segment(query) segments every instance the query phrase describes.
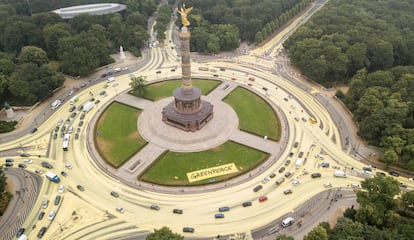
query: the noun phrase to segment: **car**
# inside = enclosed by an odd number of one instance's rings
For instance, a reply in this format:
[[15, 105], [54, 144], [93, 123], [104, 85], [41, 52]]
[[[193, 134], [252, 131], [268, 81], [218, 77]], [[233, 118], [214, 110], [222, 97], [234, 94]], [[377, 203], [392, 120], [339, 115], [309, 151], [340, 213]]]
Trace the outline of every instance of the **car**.
[[68, 129], [67, 133], [70, 134], [73, 132], [73, 126], [70, 126]]
[[73, 113], [69, 116], [72, 118], [75, 118], [77, 114], [76, 112], [71, 112]]
[[264, 178], [263, 180], [262, 178], [262, 183], [265, 184], [270, 181], [269, 180], [268, 178]]
[[361, 188], [360, 184], [356, 184], [354, 183], [350, 185], [352, 186], [350, 187], [355, 188]]
[[287, 103], [288, 99], [289, 98], [283, 98], [285, 102], [286, 101]]
[[51, 164], [45, 161], [44, 160], [41, 164], [41, 166], [45, 168], [52, 169], [53, 167]]
[[38, 129], [36, 128], [32, 128], [30, 132], [31, 134], [35, 133]]
[[281, 222], [282, 227], [287, 227], [291, 225], [295, 222], [295, 219], [292, 217], [288, 217]]
[[78, 134], [81, 130], [81, 128], [78, 127], [76, 131]]
[[194, 233], [195, 229], [194, 231], [194, 228], [188, 227], [184, 227], [183, 230], [183, 232]]
[[287, 172], [286, 172], [284, 176], [287, 178], [289, 178], [293, 176], [293, 173], [289, 171]]
[[94, 102], [95, 100], [95, 98], [93, 98], [89, 99], [90, 102]]
[[48, 218], [49, 220], [53, 220], [54, 219], [56, 214], [56, 210], [52, 210], [49, 215]]
[[82, 110], [84, 106], [83, 105], [79, 105], [81, 106], [78, 106], [77, 110], [80, 111]]
[[73, 112], [76, 108], [77, 107], [73, 105], [73, 107], [72, 105], [69, 109], [69, 112]]
[[213, 77], [219, 77], [219, 75], [217, 74], [213, 74]]
[[42, 220], [45, 214], [45, 212], [43, 211], [41, 211], [38, 216], [38, 220]]
[[40, 174], [44, 173], [43, 172], [42, 170], [38, 169], [37, 170], [36, 168], [35, 173]]
[[65, 171], [61, 171], [61, 175], [65, 177], [69, 176], [68, 175]]
[[278, 172], [281, 173], [285, 170], [285, 167], [281, 167]]
[[150, 209], [158, 211], [160, 210], [160, 207], [158, 205], [154, 205], [154, 204], [150, 206]]
[[236, 77], [231, 77], [231, 81], [232, 79], [233, 81], [238, 79], [234, 78]]
[[379, 176], [385, 177], [387, 175], [385, 173], [381, 172], [376, 172], [376, 175]]
[[298, 158], [302, 158], [304, 154], [304, 152], [300, 151], [302, 152], [299, 152]]
[[78, 138], [79, 140], [79, 133], [76, 133], [74, 137], [76, 141]]
[[395, 171], [389, 171], [389, 173], [390, 175], [395, 177], [399, 177], [399, 173]]
[[329, 168], [330, 165], [329, 162], [321, 162], [319, 165], [324, 168]]
[[8, 158], [4, 160], [6, 161], [4, 162], [14, 162], [14, 159]]
[[400, 187], [405, 188], [409, 187], [408, 186], [407, 184], [400, 182]]
[[99, 98], [98, 100], [95, 101], [95, 104], [99, 104], [100, 102]]
[[61, 132], [60, 137], [63, 138], [64, 138], [65, 134], [64, 132]]
[[78, 127], [81, 127], [82, 126], [84, 122], [82, 121], [80, 121], [78, 125]]
[[57, 133], [54, 133], [53, 138], [55, 141], [57, 139], [58, 135]]
[[183, 210], [179, 209], [173, 209], [173, 213], [178, 214], [183, 214]]
[[111, 191], [110, 195], [117, 198], [119, 197], [119, 194], [117, 192], [113, 191]]
[[303, 117], [301, 118], [303, 122], [307, 122], [307, 119]]
[[221, 207], [217, 210], [220, 212], [230, 211], [230, 207], [224, 206], [226, 207]]
[[59, 130], [59, 126], [56, 126], [55, 128], [55, 132], [58, 132]]
[[327, 188], [333, 187], [332, 183], [328, 182], [326, 182], [325, 184], [324, 182], [324, 187]]
[[28, 167], [24, 164], [22, 163], [21, 163], [19, 164], [18, 165], [19, 168], [23, 168], [23, 169]]
[[224, 214], [220, 213], [218, 213], [214, 215], [216, 219], [223, 218], [224, 218]]
[[32, 156], [28, 153], [22, 152], [24, 153], [20, 153], [20, 156], [23, 157], [28, 157]]
[[85, 188], [81, 185], [77, 185], [77, 188], [81, 191], [85, 191]]
[[300, 184], [301, 182], [298, 180], [293, 180], [292, 183], [292, 185], [296, 186]]
[[83, 88], [87, 86], [89, 84], [85, 83], [82, 83], [84, 84], [81, 84], [80, 88]]
[[24, 162], [30, 164], [34, 163], [33, 162], [33, 160], [29, 159], [24, 159]]
[[289, 153], [289, 157], [292, 157], [294, 154], [295, 153], [291, 152]]
[[295, 142], [293, 146], [295, 148], [297, 148], [299, 144], [298, 142]]
[[288, 159], [289, 160], [285, 160], [287, 161], [283, 164], [286, 166], [288, 166], [291, 162], [292, 161]]
[[101, 96], [105, 96], [106, 95], [106, 91], [103, 91], [98, 94]]
[[104, 73], [101, 75], [101, 78], [105, 78], [107, 75], [108, 74]]
[[71, 122], [70, 118], [69, 120], [68, 118], [65, 122], [66, 125], [69, 125]]
[[411, 182], [414, 182], [414, 178], [409, 178], [407, 179]]
[[58, 192], [61, 193], [63, 193], [65, 188], [64, 185], [61, 185], [59, 188]]
[[54, 203], [54, 205], [59, 205], [61, 198], [60, 194], [59, 196], [58, 194], [55, 198]]
[[61, 132], [65, 132], [66, 128], [66, 126], [62, 126], [61, 131]]
[[126, 66], [120, 69], [123, 71], [125, 71], [129, 69], [129, 68], [130, 67]]
[[242, 205], [244, 207], [252, 206], [252, 202], [248, 201], [249, 202], [243, 202]]
[[157, 72], [156, 70], [156, 74], [161, 74], [161, 71], [159, 69]]
[[258, 200], [260, 201], [258, 202], [263, 202], [267, 200], [268, 200], [267, 196], [260, 196]]
[[38, 238], [42, 238], [45, 233], [47, 229], [47, 227], [42, 227], [39, 231], [37, 235]]
[[42, 208], [45, 209], [48, 207], [49, 201], [48, 199], [44, 200], [43, 200], [42, 204]]
[[6, 162], [5, 166], [8, 167], [12, 167], [13, 165], [14, 164], [10, 162]]
[[71, 164], [67, 163], [66, 165], [65, 163], [65, 167], [69, 169], [72, 169], [73, 168]]
[[311, 176], [311, 178], [317, 178], [321, 177], [321, 174], [319, 173], [312, 173]]
[[252, 190], [255, 192], [261, 191], [260, 190], [264, 187], [262, 185], [258, 185]]
[[269, 176], [271, 178], [273, 178], [277, 175], [275, 173], [271, 173]]
[[22, 236], [25, 231], [25, 228], [20, 228], [16, 234], [16, 237], [19, 238]]
[[125, 209], [121, 207], [116, 207], [116, 211], [121, 212], [119, 213], [124, 213], [125, 211]]
[[253, 81], [255, 81], [255, 78], [253, 77], [249, 77], [248, 80]]
[[286, 191], [285, 189], [283, 193], [286, 195], [291, 194], [294, 192], [290, 189], [287, 189]]
[[57, 123], [57, 126], [61, 126], [63, 122], [62, 118], [61, 120], [60, 118]]
[[85, 118], [85, 114], [83, 112], [80, 116], [80, 120], [83, 120]]

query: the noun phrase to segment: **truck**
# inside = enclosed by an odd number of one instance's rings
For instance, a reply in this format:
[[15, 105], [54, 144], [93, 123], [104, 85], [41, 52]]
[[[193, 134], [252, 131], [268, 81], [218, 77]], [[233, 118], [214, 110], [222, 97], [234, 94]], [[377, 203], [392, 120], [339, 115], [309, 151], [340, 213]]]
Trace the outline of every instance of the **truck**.
[[347, 176], [345, 172], [337, 170], [337, 171], [334, 172], [334, 176], [337, 177], [339, 177], [346, 178]]
[[207, 71], [210, 69], [207, 67], [199, 67], [198, 69], [201, 71]]
[[295, 168], [300, 168], [302, 164], [302, 159], [300, 158], [298, 158], [295, 163]]
[[70, 105], [74, 105], [79, 99], [77, 95], [73, 96], [70, 100]]
[[61, 104], [63, 102], [59, 99], [55, 100], [51, 105], [51, 109], [53, 110], [57, 109]]
[[45, 175], [47, 179], [55, 183], [59, 183], [60, 182], [60, 178], [54, 173], [50, 172], [46, 172]]
[[83, 108], [83, 112], [87, 113], [88, 112], [94, 107], [94, 103], [93, 102], [89, 102], [85, 104]]

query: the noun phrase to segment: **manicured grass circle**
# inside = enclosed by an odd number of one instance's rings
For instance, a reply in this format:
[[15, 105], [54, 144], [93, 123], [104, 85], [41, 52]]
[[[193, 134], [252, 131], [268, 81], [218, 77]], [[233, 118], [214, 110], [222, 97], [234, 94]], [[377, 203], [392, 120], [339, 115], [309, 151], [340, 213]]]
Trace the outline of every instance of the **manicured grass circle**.
[[[177, 87], [181, 86], [181, 80], [170, 80], [166, 81], [158, 82], [147, 85], [142, 93], [138, 97], [144, 98], [148, 100], [155, 101], [159, 100], [163, 98], [170, 97], [172, 96], [173, 92]], [[222, 83], [216, 80], [192, 79], [192, 85], [200, 89], [203, 95], [207, 95], [211, 91]], [[131, 92], [128, 93], [137, 96]]]
[[244, 131], [257, 135], [262, 136], [266, 136], [270, 139], [277, 141], [279, 141], [281, 136], [281, 126], [280, 121], [273, 109], [264, 99], [252, 92], [242, 87], [238, 87], [228, 95], [227, 95], [224, 101], [231, 106], [236, 112], [238, 116], [239, 120], [239, 128]]
[[[268, 154], [260, 151], [231, 141], [228, 141], [223, 144], [215, 148], [208, 150], [199, 152], [185, 153], [172, 152], [168, 151], [158, 159], [140, 176], [140, 180], [162, 185], [179, 186], [203, 185], [209, 183], [222, 181], [244, 173], [249, 171], [268, 158]], [[188, 180], [186, 173], [226, 164], [234, 162], [237, 168], [238, 168], [239, 172], [222, 176], [219, 176], [211, 179], [207, 179], [191, 183]]]
[[95, 128], [95, 135], [94, 137], [95, 145], [101, 155], [105, 160], [109, 164], [116, 168], [117, 168], [127, 161], [144, 146], [146, 145], [146, 141], [140, 136], [137, 127], [137, 120], [141, 110], [132, 107], [118, 102], [112, 102], [100, 117]]

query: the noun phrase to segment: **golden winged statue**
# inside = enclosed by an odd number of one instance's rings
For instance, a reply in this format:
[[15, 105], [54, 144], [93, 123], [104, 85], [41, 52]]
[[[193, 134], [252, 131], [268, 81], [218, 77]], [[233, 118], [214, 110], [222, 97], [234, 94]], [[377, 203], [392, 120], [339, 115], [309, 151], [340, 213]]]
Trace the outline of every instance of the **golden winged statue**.
[[181, 8], [182, 9], [178, 9], [177, 7], [177, 12], [179, 12], [181, 16], [182, 25], [186, 27], [190, 25], [190, 23], [187, 18], [187, 16], [189, 13], [193, 8], [194, 7], [186, 8], [185, 9], [185, 4], [183, 4]]

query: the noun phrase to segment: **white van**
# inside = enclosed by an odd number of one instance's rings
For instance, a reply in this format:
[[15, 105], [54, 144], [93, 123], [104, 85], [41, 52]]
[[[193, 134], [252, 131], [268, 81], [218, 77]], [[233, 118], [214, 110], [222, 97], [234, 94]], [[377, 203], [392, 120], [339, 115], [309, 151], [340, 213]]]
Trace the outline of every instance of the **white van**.
[[291, 225], [295, 222], [295, 219], [292, 217], [288, 217], [282, 221], [281, 224], [283, 227], [287, 227]]
[[113, 77], [109, 77], [106, 82], [109, 83], [114, 81], [116, 79]]

